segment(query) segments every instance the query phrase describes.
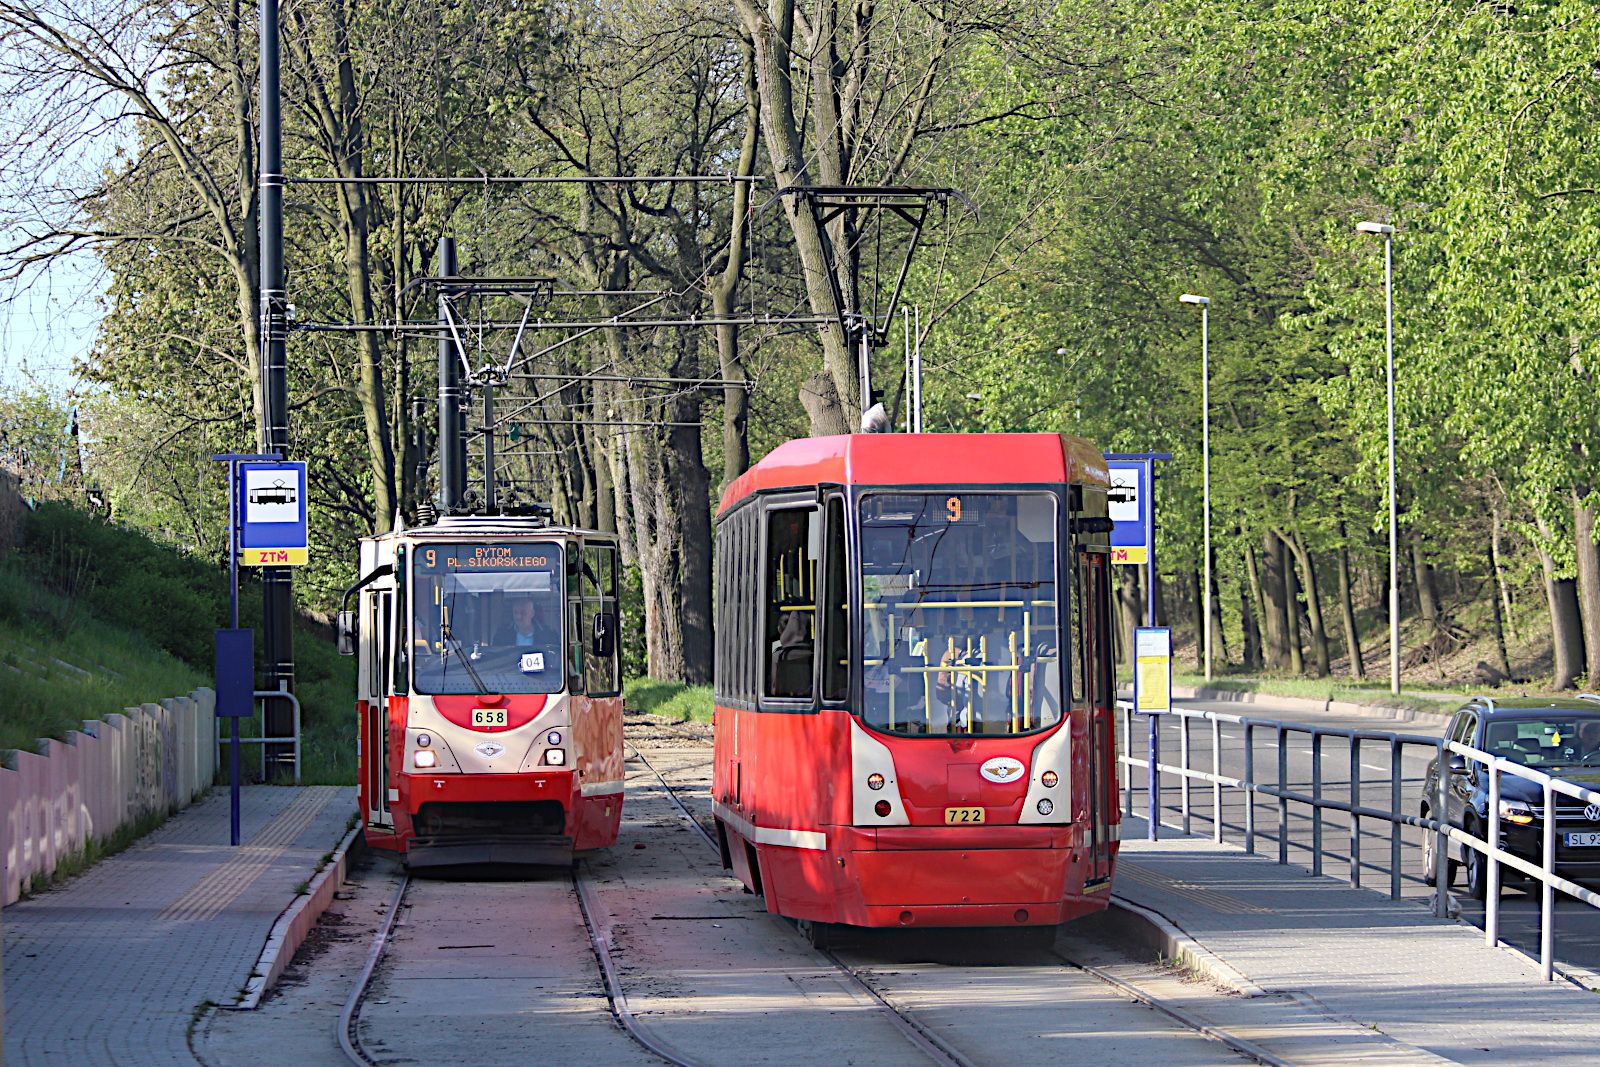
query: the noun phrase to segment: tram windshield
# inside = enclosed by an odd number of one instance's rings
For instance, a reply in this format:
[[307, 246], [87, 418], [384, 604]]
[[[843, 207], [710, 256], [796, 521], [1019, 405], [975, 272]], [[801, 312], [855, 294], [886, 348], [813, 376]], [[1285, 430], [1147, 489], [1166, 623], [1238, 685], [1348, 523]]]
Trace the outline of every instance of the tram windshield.
[[563, 689], [562, 627], [564, 596], [561, 546], [555, 543], [509, 543], [501, 544], [425, 544], [414, 549], [414, 625], [412, 640], [415, 691], [430, 694], [505, 694], [552, 693]]
[[1007, 734], [1027, 732], [1054, 724], [1061, 717], [1057, 564], [1057, 498], [1049, 493], [869, 493], [859, 507], [863, 645], [863, 718], [877, 729], [910, 734]]

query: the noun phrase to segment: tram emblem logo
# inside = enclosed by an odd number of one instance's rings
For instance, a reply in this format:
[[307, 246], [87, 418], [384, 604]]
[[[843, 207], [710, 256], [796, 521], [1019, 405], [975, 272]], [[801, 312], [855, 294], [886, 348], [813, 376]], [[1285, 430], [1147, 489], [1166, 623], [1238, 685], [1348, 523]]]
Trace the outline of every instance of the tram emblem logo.
[[497, 759], [505, 753], [506, 749], [502, 743], [491, 740], [486, 740], [476, 745], [474, 751], [482, 758], [489, 760]]
[[1600, 822], [1600, 804], [1590, 803], [1584, 809], [1583, 813], [1586, 820], [1593, 822]]
[[1025, 766], [1015, 758], [1002, 756], [993, 758], [982, 764], [980, 771], [983, 777], [991, 782], [1002, 783], [1007, 783], [1018, 780], [1025, 774]]

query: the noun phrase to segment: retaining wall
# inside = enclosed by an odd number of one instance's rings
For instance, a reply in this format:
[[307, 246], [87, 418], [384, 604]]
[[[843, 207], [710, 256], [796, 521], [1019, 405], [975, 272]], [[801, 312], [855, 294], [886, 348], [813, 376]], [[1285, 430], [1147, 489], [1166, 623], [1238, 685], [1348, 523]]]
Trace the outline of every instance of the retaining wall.
[[218, 760], [213, 690], [203, 687], [186, 696], [141, 705], [100, 720], [85, 720], [83, 731], [69, 732], [67, 741], [41, 740], [42, 754], [16, 750], [12, 768], [0, 768], [0, 903], [12, 904], [35, 874], [52, 872], [61, 858], [84, 849], [91, 840], [109, 838], [117, 828], [152, 813], [186, 807], [200, 796], [213, 780]]

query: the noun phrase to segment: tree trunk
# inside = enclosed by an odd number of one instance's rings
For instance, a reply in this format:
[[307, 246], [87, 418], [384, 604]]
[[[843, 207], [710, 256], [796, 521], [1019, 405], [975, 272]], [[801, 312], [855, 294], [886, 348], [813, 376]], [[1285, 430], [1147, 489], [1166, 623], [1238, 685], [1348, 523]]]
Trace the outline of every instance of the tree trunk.
[[[749, 393], [743, 384], [747, 378], [740, 351], [737, 326], [725, 323], [716, 327], [720, 368], [723, 379], [723, 433], [724, 465], [721, 488], [731, 484], [749, 465], [748, 427]], [[722, 274], [710, 288], [713, 312], [717, 319], [732, 318], [735, 308], [735, 297], [746, 256], [750, 182], [734, 183], [727, 264]], [[753, 174], [760, 126], [759, 91], [756, 82], [754, 46], [746, 36], [742, 42], [746, 112], [746, 123], [737, 170], [739, 177]]]
[[1306, 611], [1311, 631], [1315, 677], [1326, 677], [1331, 673], [1329, 648], [1319, 594], [1317, 589], [1314, 562], [1301, 536], [1296, 531], [1288, 542], [1304, 578], [1304, 589], [1306, 600]]
[[1193, 600], [1192, 610], [1189, 614], [1194, 630], [1196, 673], [1203, 673], [1205, 665], [1205, 631], [1203, 587], [1201, 572], [1197, 569], [1190, 569], [1190, 583]]
[[1262, 533], [1262, 565], [1260, 579], [1262, 618], [1265, 642], [1265, 668], [1270, 669], [1284, 669], [1290, 665], [1289, 624], [1284, 552], [1282, 542], [1274, 532]]
[[[1500, 600], [1497, 595], [1491, 595], [1491, 620], [1495, 651], [1497, 659], [1495, 665], [1500, 672], [1508, 678], [1512, 675], [1505, 637]], [[1496, 568], [1495, 554], [1491, 545], [1489, 556], [1492, 570]], [[1498, 573], [1495, 579], [1498, 585]]]
[[1341, 521], [1339, 528], [1340, 541], [1338, 551], [1339, 578], [1342, 621], [1346, 635], [1351, 677], [1356, 681], [1364, 680], [1365, 672], [1358, 629], [1354, 610], [1348, 548], [1345, 538], [1345, 528]]
[[1147, 620], [1145, 625], [1156, 626], [1169, 626], [1169, 619], [1165, 603], [1164, 592], [1164, 585], [1160, 576], [1151, 565], [1145, 565], [1143, 572], [1153, 599], [1153, 618]]
[[1543, 518], [1536, 516], [1537, 525], [1543, 537], [1537, 547], [1544, 575], [1550, 616], [1554, 659], [1554, 689], [1561, 690], [1572, 688], [1584, 662], [1584, 642], [1574, 579], [1560, 577], [1556, 562], [1545, 548], [1545, 543], [1552, 539], [1552, 533]]
[[1500, 513], [1497, 504], [1492, 504], [1492, 533], [1490, 547], [1493, 572], [1499, 598], [1504, 614], [1504, 625], [1512, 640], [1519, 640], [1512, 605], [1510, 590], [1505, 580], [1500, 543], [1502, 529]]
[[1242, 640], [1243, 646], [1243, 664], [1247, 671], [1260, 671], [1263, 666], [1263, 654], [1260, 628], [1257, 622], [1261, 600], [1253, 547], [1246, 544], [1245, 552], [1248, 583], [1240, 583]]
[[[1290, 670], [1296, 674], [1305, 674], [1305, 667], [1301, 621], [1301, 585], [1292, 553], [1285, 550], [1283, 557], [1288, 649]], [[1278, 541], [1287, 549], [1287, 543], [1281, 536]]]
[[1214, 668], [1226, 669], [1230, 663], [1223, 618], [1220, 580], [1214, 564], [1212, 570], [1212, 589], [1211, 606], [1213, 621], [1213, 660]]
[[1134, 654], [1134, 629], [1139, 626], [1142, 617], [1138, 568], [1134, 566], [1121, 566], [1117, 590], [1120, 613], [1120, 639], [1119, 660], [1124, 666], [1132, 665]]
[[1421, 535], [1413, 532], [1410, 538], [1410, 549], [1420, 612], [1428, 626], [1430, 638], [1438, 633], [1441, 618], [1432, 565], [1427, 562], [1423, 549]]
[[1600, 683], [1600, 552], [1595, 543], [1596, 511], [1587, 486], [1578, 486], [1572, 494], [1574, 521], [1574, 542], [1577, 567], [1576, 591], [1585, 642], [1587, 682], [1591, 688]]

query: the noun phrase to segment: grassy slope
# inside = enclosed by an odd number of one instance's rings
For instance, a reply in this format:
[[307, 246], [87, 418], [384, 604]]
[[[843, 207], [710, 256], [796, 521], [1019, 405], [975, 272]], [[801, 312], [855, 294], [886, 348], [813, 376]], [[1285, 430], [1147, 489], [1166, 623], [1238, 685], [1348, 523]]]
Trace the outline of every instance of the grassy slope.
[[38, 751], [38, 738], [63, 739], [68, 730], [80, 729], [83, 719], [99, 719], [137, 704], [185, 694], [210, 681], [203, 674], [164, 651], [144, 637], [90, 617], [80, 606], [30, 580], [13, 562], [0, 568], [0, 747]]
[[[227, 575], [217, 567], [132, 530], [108, 524], [96, 516], [62, 504], [44, 503], [24, 521], [22, 543], [0, 569], [22, 585], [35, 606], [54, 604], [63, 622], [45, 624], [45, 614], [25, 608], [0, 622], [22, 631], [16, 639], [42, 652], [52, 628], [77, 627], [61, 640], [72, 640], [80, 657], [123, 673], [127, 687], [101, 699], [106, 710], [180, 694], [211, 682], [214, 628], [227, 622]], [[329, 629], [301, 617], [295, 624], [296, 691], [303, 705], [304, 783], [347, 784], [355, 777], [354, 660], [337, 656]], [[101, 710], [86, 710], [73, 691], [47, 686], [13, 710], [0, 706], [0, 730], [6, 738], [25, 736], [31, 740], [11, 747], [26, 747], [35, 736], [53, 736]], [[151, 663], [164, 662], [182, 673], [140, 678], [107, 661], [122, 646], [143, 650]], [[247, 577], [241, 588], [241, 625], [259, 629], [260, 594]], [[259, 716], [246, 722], [244, 734], [260, 736]], [[55, 728], [33, 732], [32, 720], [55, 724]], [[0, 669], [0, 674], [19, 680], [20, 675]], [[0, 600], [13, 600], [0, 586]]]

